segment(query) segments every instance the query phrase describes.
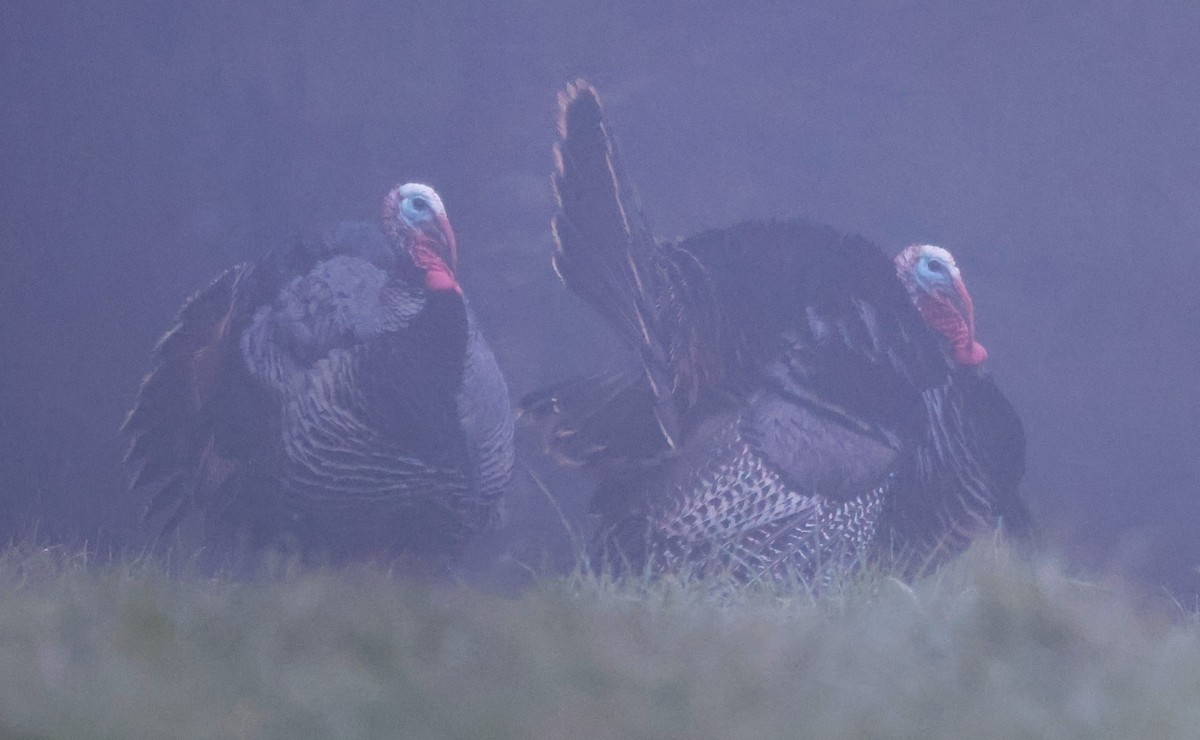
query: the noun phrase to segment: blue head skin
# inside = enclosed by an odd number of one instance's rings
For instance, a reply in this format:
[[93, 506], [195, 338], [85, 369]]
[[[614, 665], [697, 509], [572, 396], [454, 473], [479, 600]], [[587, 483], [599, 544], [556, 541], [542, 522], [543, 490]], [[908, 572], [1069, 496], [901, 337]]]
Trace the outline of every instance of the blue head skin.
[[457, 262], [457, 250], [456, 239], [441, 199], [433, 188], [419, 183], [409, 183], [395, 187], [385, 198], [382, 217], [382, 227], [396, 249], [405, 254], [424, 272], [426, 289], [432, 291], [447, 291], [462, 292], [455, 277]]

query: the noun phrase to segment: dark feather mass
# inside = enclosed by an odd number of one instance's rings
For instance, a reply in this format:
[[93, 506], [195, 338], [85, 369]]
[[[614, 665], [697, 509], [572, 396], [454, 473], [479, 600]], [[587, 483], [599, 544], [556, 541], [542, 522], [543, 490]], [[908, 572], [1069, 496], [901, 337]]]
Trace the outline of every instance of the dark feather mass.
[[[1021, 422], [993, 382], [974, 363], [974, 316], [952, 256], [934, 247], [912, 247], [894, 262], [866, 240], [802, 221], [749, 222], [676, 241], [655, 239], [633, 202], [594, 89], [577, 82], [564, 95], [558, 154], [555, 267], [567, 286], [597, 310], [642, 359], [641, 367], [622, 375], [568, 382], [527, 397], [526, 410], [549, 426], [549, 446], [559, 457], [595, 470], [600, 479], [593, 506], [601, 521], [597, 544], [612, 563], [639, 571], [730, 569], [744, 580], [810, 578], [830, 565], [852, 566], [866, 557], [902, 557], [910, 570], [925, 567], [1000, 524], [1024, 534], [1029, 518], [1016, 492], [1025, 460]], [[935, 276], [922, 284], [909, 280], [907, 270], [921, 267]], [[925, 318], [944, 303], [939, 324]]]
[[234, 267], [186, 302], [175, 324], [155, 349], [156, 368], [148, 375], [124, 427], [131, 439], [127, 459], [137, 467], [133, 487], [151, 492], [147, 514], [166, 534], [185, 524], [199, 542], [212, 545], [291, 546], [325, 555], [402, 555], [451, 563], [469, 537], [496, 524], [512, 464], [512, 416], [505, 382], [453, 275], [457, 248], [438, 195], [425, 186], [406, 185], [393, 191], [385, 208], [383, 230], [369, 224], [344, 224], [325, 235], [272, 253], [255, 263]]

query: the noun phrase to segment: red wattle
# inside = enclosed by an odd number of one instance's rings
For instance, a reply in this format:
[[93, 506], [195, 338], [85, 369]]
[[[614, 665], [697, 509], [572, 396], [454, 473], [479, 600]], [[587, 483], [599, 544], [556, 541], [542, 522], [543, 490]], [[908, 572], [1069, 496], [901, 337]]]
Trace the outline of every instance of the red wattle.
[[[977, 366], [987, 359], [986, 349], [974, 339], [973, 317], [964, 317], [951, 301], [940, 295], [924, 296], [916, 302], [917, 308], [929, 326], [944, 337], [953, 349], [953, 354], [956, 361], [965, 366]], [[971, 311], [969, 304], [967, 310]]]
[[415, 264], [424, 271], [426, 289], [433, 292], [442, 291], [455, 291], [461, 295], [462, 291], [451, 270], [439, 254], [426, 243], [420, 242], [412, 247], [412, 255]]
[[461, 295], [462, 291], [455, 279], [448, 271], [435, 269], [425, 272], [425, 285], [428, 291], [454, 291]]
[[955, 359], [961, 364], [968, 366], [975, 366], [983, 363], [987, 359], [988, 354], [985, 348], [977, 342], [973, 340], [965, 344], [959, 344], [955, 349]]

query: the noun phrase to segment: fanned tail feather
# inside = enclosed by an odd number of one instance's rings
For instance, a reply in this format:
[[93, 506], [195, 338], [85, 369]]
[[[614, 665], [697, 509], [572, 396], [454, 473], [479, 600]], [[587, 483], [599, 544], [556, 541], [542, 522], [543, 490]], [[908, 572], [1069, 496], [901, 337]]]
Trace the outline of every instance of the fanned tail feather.
[[245, 283], [252, 278], [254, 268], [246, 264], [228, 270], [184, 303], [173, 326], [154, 347], [155, 368], [144, 378], [136, 403], [121, 426], [129, 441], [124, 461], [133, 469], [130, 489], [153, 491], [142, 516], [146, 522], [163, 517], [158, 529], [165, 535], [174, 530], [187, 513], [213, 498], [241, 463], [235, 456], [247, 450], [234, 450], [235, 445], [253, 437], [249, 430], [264, 423], [254, 412], [259, 391], [239, 363], [237, 337], [251, 307], [240, 298]]
[[626, 185], [604, 118], [598, 95], [586, 82], [576, 81], [561, 96], [560, 142], [555, 150], [557, 169], [553, 180], [561, 210], [552, 223], [556, 246], [552, 263], [563, 282], [600, 312], [627, 342], [640, 353], [648, 382], [656, 400], [655, 411], [662, 434], [670, 446], [677, 445], [680, 432], [680, 415], [673, 396], [675, 389], [670, 369], [667, 344], [656, 315], [657, 274], [656, 259], [657, 242], [634, 205], [631, 189]]
[[649, 412], [655, 407], [655, 395], [646, 378], [640, 375], [595, 377], [564, 382], [528, 395], [521, 400], [519, 409], [523, 418], [534, 420], [547, 426], [547, 447], [564, 463], [586, 467], [629, 466], [643, 465], [672, 449], [663, 437], [655, 415]]

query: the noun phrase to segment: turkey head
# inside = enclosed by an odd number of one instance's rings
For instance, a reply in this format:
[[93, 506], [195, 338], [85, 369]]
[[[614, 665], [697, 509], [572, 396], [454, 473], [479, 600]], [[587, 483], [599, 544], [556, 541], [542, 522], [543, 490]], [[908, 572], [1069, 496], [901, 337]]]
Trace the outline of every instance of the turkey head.
[[452, 291], [461, 295], [462, 291], [455, 276], [457, 264], [457, 250], [456, 239], [441, 199], [433, 188], [419, 183], [408, 183], [395, 187], [385, 198], [382, 217], [383, 228], [395, 248], [410, 258], [414, 265], [423, 272], [425, 288], [434, 292]]
[[982, 364], [987, 358], [987, 350], [976, 340], [973, 302], [952, 255], [945, 249], [932, 245], [911, 245], [895, 257], [896, 271], [910, 298], [927, 324], [947, 340], [955, 361], [964, 366], [973, 367]]

